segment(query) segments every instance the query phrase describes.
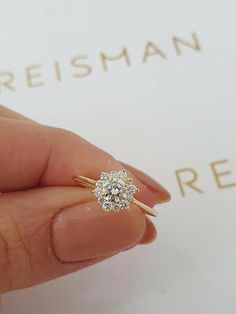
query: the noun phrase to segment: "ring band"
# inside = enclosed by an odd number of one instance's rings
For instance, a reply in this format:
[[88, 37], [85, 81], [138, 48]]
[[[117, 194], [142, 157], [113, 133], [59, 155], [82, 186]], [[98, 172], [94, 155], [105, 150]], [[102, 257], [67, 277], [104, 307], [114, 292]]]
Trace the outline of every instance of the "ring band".
[[145, 213], [152, 216], [157, 216], [157, 211], [154, 209], [139, 201], [133, 197], [133, 193], [134, 194], [140, 190], [132, 183], [132, 178], [129, 177], [125, 169], [118, 171], [111, 171], [110, 173], [106, 172], [101, 172], [100, 177], [98, 181], [88, 178], [84, 176], [76, 175], [71, 178], [77, 182], [84, 187], [93, 188], [92, 193], [97, 199], [98, 203], [102, 206], [103, 211], [118, 211], [124, 209], [130, 210], [129, 204], [131, 203], [139, 207]]

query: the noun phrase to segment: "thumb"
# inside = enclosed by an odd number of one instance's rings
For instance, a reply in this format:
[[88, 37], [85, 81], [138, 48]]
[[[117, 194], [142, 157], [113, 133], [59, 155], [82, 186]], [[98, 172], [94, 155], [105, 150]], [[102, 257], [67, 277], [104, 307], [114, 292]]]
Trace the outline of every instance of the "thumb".
[[137, 208], [130, 211], [111, 212], [106, 213], [100, 209], [97, 203], [90, 198], [90, 190], [78, 187], [44, 187], [25, 191], [12, 192], [1, 195], [0, 200], [0, 292], [27, 287], [80, 269], [109, 257], [138, 243], [144, 234], [146, 226], [145, 216]]

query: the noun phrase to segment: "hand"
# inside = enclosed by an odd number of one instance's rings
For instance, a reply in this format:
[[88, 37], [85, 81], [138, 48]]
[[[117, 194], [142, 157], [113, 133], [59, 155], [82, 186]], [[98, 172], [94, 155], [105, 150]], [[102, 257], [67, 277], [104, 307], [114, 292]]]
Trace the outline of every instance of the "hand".
[[93, 197], [90, 190], [79, 186], [71, 179], [73, 175], [78, 174], [97, 179], [102, 170], [108, 171], [126, 168], [136, 185], [140, 190], [136, 198], [152, 207], [158, 203], [170, 200], [170, 194], [151, 178], [133, 167], [115, 160], [112, 156], [86, 141], [77, 135], [68, 131], [41, 125], [5, 108], [0, 105], [0, 194], [0, 239], [0, 293], [29, 286], [52, 279], [83, 268], [103, 260], [138, 244], [148, 243], [154, 239], [156, 234], [153, 224], [135, 205], [131, 205], [130, 211], [111, 212], [107, 213], [101, 210], [100, 206]]

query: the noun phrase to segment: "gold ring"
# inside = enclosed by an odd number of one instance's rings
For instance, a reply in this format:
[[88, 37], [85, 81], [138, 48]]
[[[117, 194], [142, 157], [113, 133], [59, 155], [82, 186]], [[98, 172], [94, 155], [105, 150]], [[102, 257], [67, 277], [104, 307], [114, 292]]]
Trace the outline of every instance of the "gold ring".
[[149, 215], [153, 216], [157, 216], [157, 211], [154, 209], [144, 204], [133, 197], [134, 194], [140, 190], [133, 184], [133, 179], [129, 177], [125, 169], [118, 171], [111, 171], [110, 173], [106, 172], [101, 172], [100, 179], [96, 181], [92, 179], [82, 176], [73, 176], [72, 179], [77, 182], [84, 187], [93, 188], [92, 193], [97, 199], [98, 203], [101, 205], [103, 210], [108, 212], [111, 211], [130, 210], [130, 203], [135, 205], [142, 209], [143, 212]]

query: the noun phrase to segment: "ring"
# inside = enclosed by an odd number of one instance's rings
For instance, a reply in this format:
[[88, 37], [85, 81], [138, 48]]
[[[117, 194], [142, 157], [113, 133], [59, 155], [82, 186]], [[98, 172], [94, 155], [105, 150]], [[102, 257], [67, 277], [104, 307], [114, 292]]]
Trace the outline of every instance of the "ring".
[[93, 188], [92, 193], [97, 199], [103, 210], [107, 212], [111, 211], [130, 210], [130, 203], [135, 205], [142, 209], [143, 212], [149, 215], [153, 216], [157, 216], [157, 211], [135, 199], [133, 196], [136, 193], [140, 191], [133, 183], [133, 179], [129, 177], [125, 169], [118, 171], [111, 171], [110, 173], [106, 172], [101, 172], [100, 179], [96, 181], [92, 179], [82, 176], [73, 176], [72, 179], [77, 182], [84, 187]]

